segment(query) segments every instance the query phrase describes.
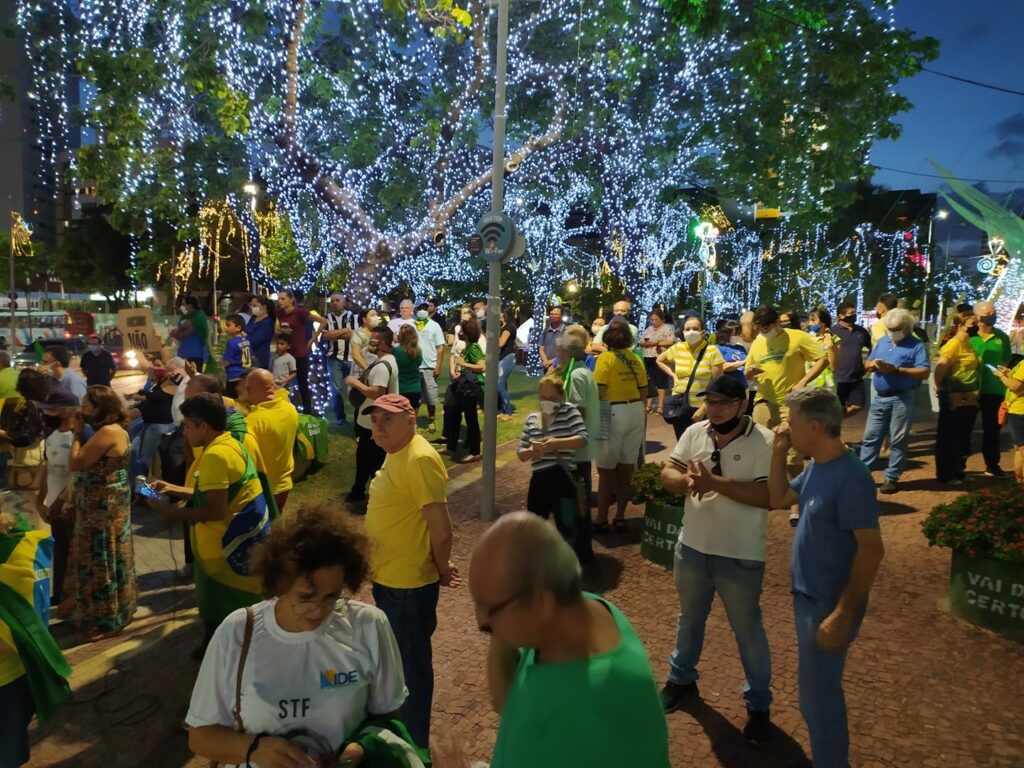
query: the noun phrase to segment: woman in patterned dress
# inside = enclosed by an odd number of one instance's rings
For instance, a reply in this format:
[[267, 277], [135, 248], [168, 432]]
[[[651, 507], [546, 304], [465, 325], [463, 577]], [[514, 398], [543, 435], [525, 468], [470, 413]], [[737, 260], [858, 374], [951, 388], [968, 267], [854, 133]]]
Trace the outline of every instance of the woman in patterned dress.
[[[81, 416], [76, 425], [76, 436], [71, 448], [69, 467], [74, 473], [75, 527], [68, 575], [74, 587], [64, 592], [74, 598], [74, 620], [79, 633], [88, 638], [117, 633], [129, 623], [136, 609], [137, 590], [130, 516], [130, 486], [128, 472], [130, 445], [127, 430], [127, 417], [118, 396], [107, 386], [91, 386], [82, 400]], [[96, 431], [86, 444], [80, 444], [83, 420], [90, 423]]]

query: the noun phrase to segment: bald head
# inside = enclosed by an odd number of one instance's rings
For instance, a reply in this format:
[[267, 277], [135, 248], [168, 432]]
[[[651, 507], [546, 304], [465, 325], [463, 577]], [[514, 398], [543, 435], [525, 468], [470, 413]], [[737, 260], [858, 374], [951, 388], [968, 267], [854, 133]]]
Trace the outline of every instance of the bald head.
[[985, 326], [986, 333], [997, 323], [997, 315], [994, 303], [990, 301], [982, 301], [974, 304], [974, 313], [978, 318], [980, 325]]
[[580, 565], [572, 549], [552, 525], [535, 514], [528, 512], [515, 512], [503, 516], [481, 537], [473, 551], [470, 567], [470, 586], [472, 591], [475, 582], [502, 587], [507, 594], [516, 594], [526, 598], [540, 592], [550, 592], [560, 604], [572, 603], [582, 598]]
[[271, 372], [265, 369], [252, 369], [245, 379], [245, 385], [248, 402], [253, 405], [272, 400], [275, 396], [275, 384], [273, 376]]

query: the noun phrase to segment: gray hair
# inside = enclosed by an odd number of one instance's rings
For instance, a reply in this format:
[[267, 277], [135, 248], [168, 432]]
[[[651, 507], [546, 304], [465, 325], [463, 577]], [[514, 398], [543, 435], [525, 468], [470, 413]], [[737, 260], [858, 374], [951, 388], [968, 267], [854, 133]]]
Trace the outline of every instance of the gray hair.
[[801, 417], [809, 421], [816, 421], [820, 423], [827, 434], [832, 437], [840, 437], [843, 418], [843, 408], [836, 394], [827, 388], [805, 388], [792, 390], [785, 398], [784, 402], [791, 410], [799, 413]]
[[12, 361], [12, 357], [9, 351], [4, 350], [0, 350], [0, 368], [7, 368], [11, 367]]
[[176, 370], [184, 370], [185, 366], [185, 360], [180, 357], [176, 356], [168, 359], [165, 367], [169, 370], [173, 369]]
[[497, 524], [508, 528], [507, 575], [509, 593], [528, 598], [539, 592], [550, 591], [561, 605], [573, 604], [582, 598], [581, 568], [574, 552], [554, 526], [531, 512], [520, 511], [503, 515]]
[[401, 300], [399, 305], [400, 307], [408, 305], [408, 306], [412, 307], [414, 302], [410, 299], [406, 298]]
[[913, 317], [908, 310], [899, 308], [887, 311], [883, 318], [884, 326], [891, 330], [903, 329], [909, 333], [914, 325]]
[[574, 359], [582, 357], [585, 352], [589, 336], [585, 328], [579, 324], [574, 324], [567, 327], [558, 341], [558, 347], [564, 349], [567, 354]]

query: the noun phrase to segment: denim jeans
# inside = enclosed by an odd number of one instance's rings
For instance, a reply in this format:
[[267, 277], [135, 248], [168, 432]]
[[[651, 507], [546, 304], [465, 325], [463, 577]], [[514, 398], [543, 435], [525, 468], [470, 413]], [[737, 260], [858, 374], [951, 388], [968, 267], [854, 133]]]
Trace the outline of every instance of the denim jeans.
[[[832, 608], [801, 593], [794, 593], [794, 608], [799, 657], [799, 698], [801, 713], [807, 725], [812, 749], [812, 760], [815, 768], [848, 768], [849, 739], [846, 706], [842, 683], [847, 651], [827, 652], [820, 649], [816, 640], [816, 633], [820, 624], [831, 612]], [[864, 614], [855, 622], [850, 643], [856, 635]]]
[[771, 658], [759, 604], [765, 567], [764, 561], [744, 560], [705, 554], [677, 542], [675, 553], [674, 576], [680, 607], [676, 645], [669, 658], [670, 669], [669, 680], [683, 685], [695, 682], [699, 676], [696, 667], [701, 655], [704, 639], [706, 622], [716, 590], [720, 596], [736, 639], [746, 679], [743, 696], [749, 710], [768, 712], [773, 698], [770, 691], [771, 673]]
[[436, 611], [439, 595], [440, 583], [436, 582], [419, 588], [407, 589], [396, 589], [373, 583], [372, 592], [376, 604], [386, 615], [397, 642], [409, 695], [402, 709], [402, 719], [414, 741], [422, 748], [428, 748], [434, 679], [431, 638], [437, 624]]
[[329, 368], [333, 397], [333, 409], [338, 423], [346, 422], [345, 403], [349, 389], [344, 379], [351, 374], [352, 362], [331, 358], [326, 361]]
[[871, 468], [878, 457], [884, 438], [888, 435], [890, 439], [890, 457], [884, 476], [886, 481], [897, 481], [902, 474], [906, 457], [911, 425], [916, 397], [916, 388], [904, 393], [883, 398], [873, 391], [860, 454], [861, 461]]
[[512, 407], [507, 385], [509, 377], [515, 366], [516, 354], [509, 354], [499, 360], [499, 366], [498, 392], [499, 400], [499, 409], [500, 413], [508, 415], [512, 414]]

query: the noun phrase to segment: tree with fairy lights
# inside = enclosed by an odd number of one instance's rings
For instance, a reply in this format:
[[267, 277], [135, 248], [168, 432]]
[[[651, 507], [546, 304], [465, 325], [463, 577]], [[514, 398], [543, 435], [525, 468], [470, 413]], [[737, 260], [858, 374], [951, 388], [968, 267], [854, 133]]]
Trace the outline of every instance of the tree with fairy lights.
[[[481, 0], [446, 10], [441, 37], [427, 5], [398, 3], [396, 16], [376, 3], [308, 0], [19, 0], [19, 18], [33, 63], [34, 97], [41, 102], [43, 150], [54, 165], [70, 146], [71, 126], [88, 128], [98, 140], [71, 153], [71, 177], [92, 180], [118, 228], [145, 237], [156, 221], [174, 224], [182, 241], [198, 238], [197, 212], [206, 201], [226, 200], [252, 223], [242, 184], [254, 178], [290, 223], [307, 268], [294, 287], [309, 289], [323, 272], [345, 265], [354, 294], [379, 295], [409, 276], [444, 275], [466, 255], [448, 241], [486, 201], [490, 182], [494, 10]], [[893, 27], [891, 9], [882, 4], [803, 0], [794, 22], [790, 0], [762, 0], [767, 17], [740, 0], [656, 4], [653, 0], [603, 0], [587, 3], [514, 3], [509, 38], [509, 114], [506, 169], [515, 174], [559, 167], [588, 178], [602, 230], [606, 261], [633, 291], [642, 292], [651, 260], [661, 258], [644, 244], [662, 220], [657, 210], [665, 188], [693, 177], [741, 191], [747, 198], [811, 207], [838, 195], [833, 186], [867, 172], [858, 163], [870, 141], [898, 132], [891, 119], [908, 105], [890, 89], [934, 53], [931, 45]], [[609, 260], [620, 237], [624, 258]], [[261, 283], [277, 282], [253, 264]]]

